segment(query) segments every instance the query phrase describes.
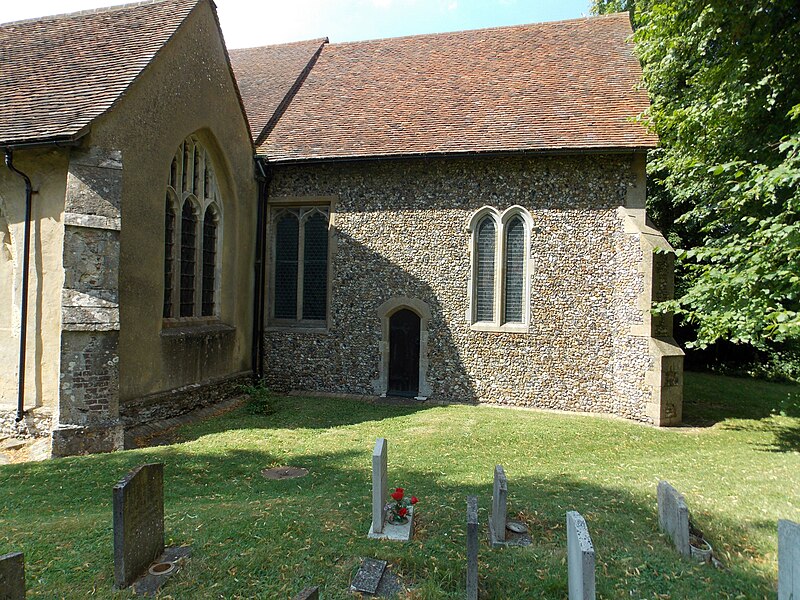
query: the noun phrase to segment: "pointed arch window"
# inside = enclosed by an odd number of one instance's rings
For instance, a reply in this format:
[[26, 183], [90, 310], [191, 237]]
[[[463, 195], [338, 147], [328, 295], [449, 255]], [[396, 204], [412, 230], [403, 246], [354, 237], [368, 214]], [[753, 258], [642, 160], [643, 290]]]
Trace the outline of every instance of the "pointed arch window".
[[220, 246], [222, 227], [222, 204], [211, 158], [208, 152], [194, 137], [190, 137], [179, 146], [170, 164], [165, 207], [164, 230], [164, 289], [163, 318], [180, 320], [219, 317]]
[[296, 325], [317, 326], [324, 325], [327, 317], [328, 298], [329, 244], [329, 206], [288, 206], [275, 209], [273, 213], [273, 269], [270, 318], [275, 325]]
[[473, 329], [505, 331], [526, 331], [529, 320], [530, 288], [530, 261], [528, 257], [532, 220], [528, 211], [515, 205], [502, 213], [491, 207], [485, 207], [473, 215], [470, 224], [473, 263], [470, 302], [470, 322]]

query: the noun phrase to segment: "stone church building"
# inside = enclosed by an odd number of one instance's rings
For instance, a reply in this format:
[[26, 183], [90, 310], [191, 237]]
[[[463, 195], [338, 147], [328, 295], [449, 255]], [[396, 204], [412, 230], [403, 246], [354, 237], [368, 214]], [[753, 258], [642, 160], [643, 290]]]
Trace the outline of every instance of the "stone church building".
[[672, 338], [672, 319], [651, 314], [651, 305], [672, 295], [672, 249], [645, 216], [645, 153], [658, 142], [635, 118], [649, 105], [631, 45], [628, 14], [473, 31], [337, 44], [324, 39], [228, 52], [212, 0], [152, 0], [129, 5], [0, 25], [0, 234], [0, 434], [50, 437], [54, 456], [121, 449], [125, 430], [229, 399], [255, 376], [275, 390], [317, 395], [404, 396], [423, 402], [475, 402], [611, 414], [661, 426], [681, 422], [683, 353]]

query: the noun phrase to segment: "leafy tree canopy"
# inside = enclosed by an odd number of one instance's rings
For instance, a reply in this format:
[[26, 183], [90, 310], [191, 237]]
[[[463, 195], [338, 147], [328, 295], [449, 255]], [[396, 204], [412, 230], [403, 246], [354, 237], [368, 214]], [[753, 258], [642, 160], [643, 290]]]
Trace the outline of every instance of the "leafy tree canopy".
[[697, 330], [695, 345], [702, 347], [721, 338], [762, 348], [773, 342], [800, 341], [800, 74], [800, 3], [792, 0], [594, 0], [593, 9], [597, 14], [628, 9], [634, 14], [636, 51], [643, 65], [644, 80], [653, 104], [646, 118], [661, 139], [661, 147], [650, 156], [650, 209], [677, 250], [679, 284], [675, 301], [661, 304], [658, 309], [673, 311]]

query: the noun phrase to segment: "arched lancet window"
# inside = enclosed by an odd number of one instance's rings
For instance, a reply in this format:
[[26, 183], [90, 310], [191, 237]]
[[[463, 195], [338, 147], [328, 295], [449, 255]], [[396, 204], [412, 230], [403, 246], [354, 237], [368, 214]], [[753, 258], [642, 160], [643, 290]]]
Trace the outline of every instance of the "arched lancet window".
[[201, 316], [213, 316], [215, 311], [216, 277], [217, 233], [218, 215], [214, 206], [210, 205], [206, 210], [203, 221], [203, 241], [202, 282], [202, 299]]
[[190, 317], [195, 315], [195, 291], [197, 240], [197, 216], [191, 201], [185, 201], [181, 215], [180, 260], [180, 317]]
[[471, 305], [471, 323], [475, 329], [518, 331], [527, 327], [529, 316], [530, 292], [529, 280], [530, 270], [528, 255], [532, 222], [529, 212], [519, 206], [514, 206], [502, 213], [491, 207], [485, 207], [473, 215], [469, 225], [472, 233], [473, 271]]
[[189, 137], [178, 147], [170, 165], [164, 224], [164, 294], [163, 315], [165, 319], [180, 318], [206, 318], [219, 316], [218, 290], [220, 278], [220, 240], [222, 232], [222, 206], [209, 152], [193, 137]]
[[525, 288], [524, 284], [525, 266], [525, 229], [523, 220], [515, 215], [505, 226], [505, 250], [504, 315], [503, 322], [510, 323], [523, 323], [523, 305]]
[[279, 323], [306, 323], [310, 325], [318, 325], [326, 320], [328, 293], [329, 210], [327, 206], [309, 207], [289, 207], [277, 209], [273, 218], [273, 255], [272, 318]]
[[476, 321], [494, 321], [495, 278], [496, 228], [494, 220], [491, 216], [486, 216], [480, 221], [477, 231], [475, 248], [476, 252], [476, 271], [475, 275], [476, 287], [475, 291], [476, 311]]
[[[176, 223], [176, 214], [174, 202], [170, 192], [166, 194], [165, 213], [165, 220], [164, 224], [165, 236], [164, 253], [165, 251], [164, 268], [164, 293], [163, 314], [164, 318], [169, 318], [173, 313], [173, 292], [174, 270], [174, 254]], [[174, 168], [177, 164], [173, 162]]]

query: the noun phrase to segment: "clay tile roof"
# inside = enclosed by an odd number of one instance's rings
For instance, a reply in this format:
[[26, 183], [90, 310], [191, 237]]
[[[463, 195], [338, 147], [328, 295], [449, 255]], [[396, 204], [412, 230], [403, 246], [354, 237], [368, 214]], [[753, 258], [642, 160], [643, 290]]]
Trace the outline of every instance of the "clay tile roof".
[[200, 0], [152, 0], [134, 4], [4, 24], [0, 25], [0, 144], [68, 138], [78, 135], [84, 127], [111, 107], [165, 44]]
[[312, 40], [253, 48], [229, 50], [230, 57], [252, 130], [253, 139], [257, 141], [270, 130], [282, 110], [304, 78], [323, 45], [328, 42], [327, 37]]
[[628, 40], [632, 32], [627, 12], [612, 15], [564, 21], [461, 32], [325, 45], [309, 74], [270, 134], [258, 146], [258, 153], [276, 162], [447, 153], [628, 149], [654, 147], [658, 140], [642, 126], [630, 120], [649, 107], [647, 93], [640, 89], [641, 69]]

